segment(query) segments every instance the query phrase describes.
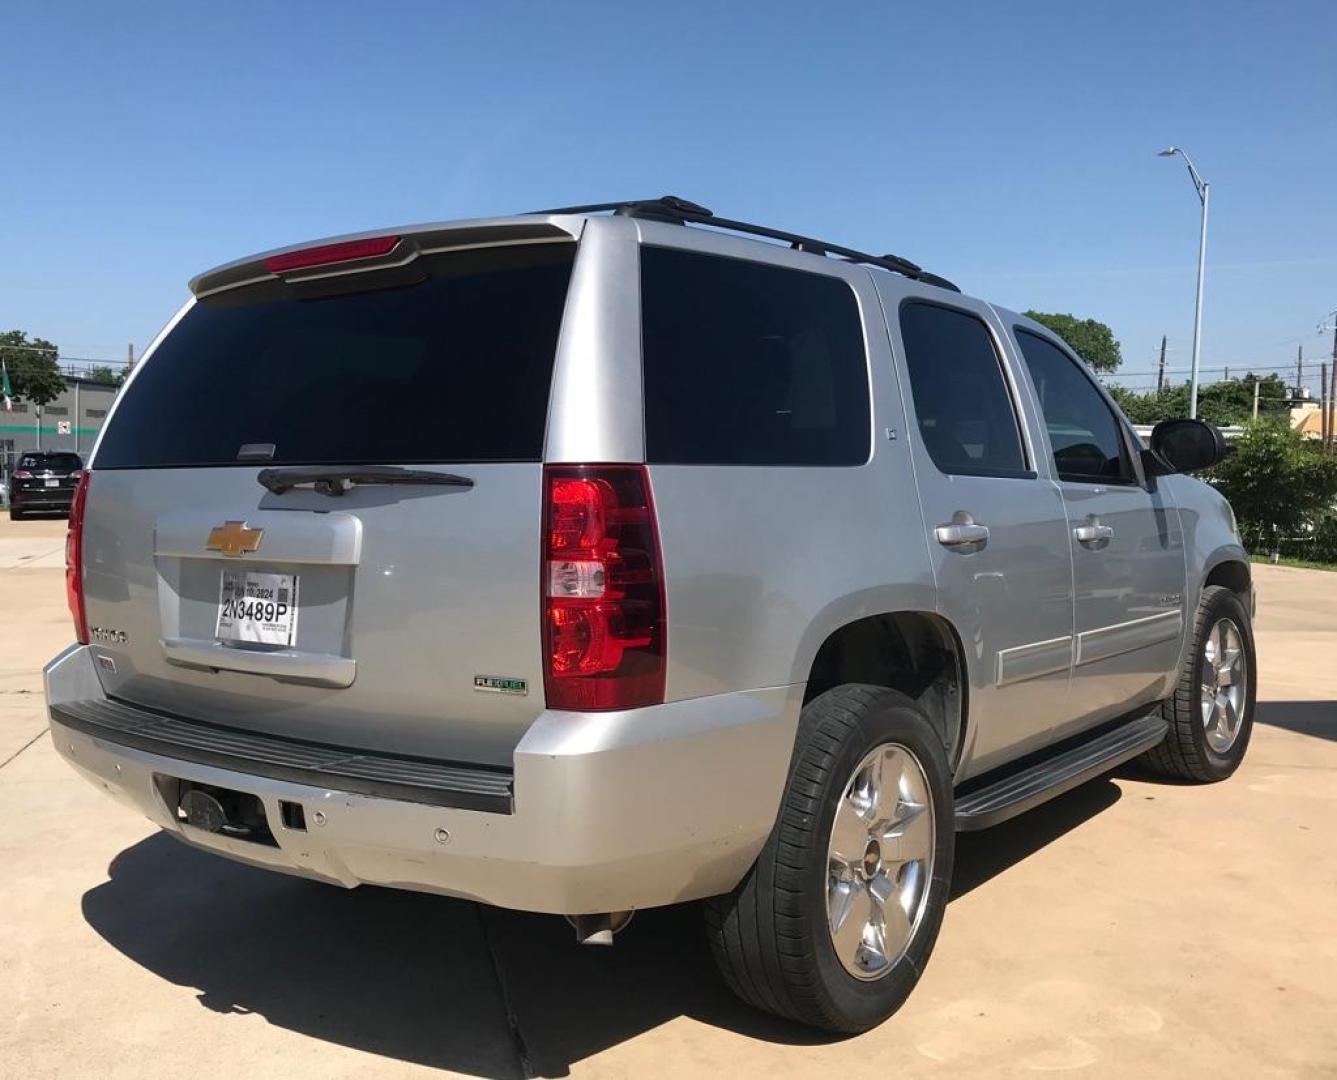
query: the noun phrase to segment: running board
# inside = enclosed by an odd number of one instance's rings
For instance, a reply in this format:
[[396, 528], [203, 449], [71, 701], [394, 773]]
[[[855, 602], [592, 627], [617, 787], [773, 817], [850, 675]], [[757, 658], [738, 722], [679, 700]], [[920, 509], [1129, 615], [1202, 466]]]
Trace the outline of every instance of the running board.
[[956, 799], [955, 826], [958, 831], [972, 831], [990, 827], [1023, 813], [1104, 773], [1160, 743], [1168, 730], [1158, 705], [1155, 711], [1126, 722], [1099, 735], [979, 787]]

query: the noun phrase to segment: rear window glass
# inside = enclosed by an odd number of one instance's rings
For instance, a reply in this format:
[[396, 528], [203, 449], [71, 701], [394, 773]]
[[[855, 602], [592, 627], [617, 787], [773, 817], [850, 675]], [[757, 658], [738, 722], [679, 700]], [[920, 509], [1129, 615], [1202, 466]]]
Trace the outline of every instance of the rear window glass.
[[311, 464], [536, 461], [541, 458], [552, 368], [575, 247], [570, 244], [541, 244], [443, 254], [415, 262], [418, 281], [381, 288], [370, 278], [364, 291], [307, 298], [278, 281], [219, 294], [196, 303], [152, 354], [123, 395], [97, 452], [97, 468], [233, 465], [244, 444], [274, 444], [274, 464]]
[[648, 461], [664, 464], [857, 466], [869, 457], [870, 431], [867, 363], [857, 302], [850, 286], [837, 278], [742, 260], [647, 246], [641, 252], [645, 419]]
[[25, 469], [48, 469], [61, 472], [79, 470], [82, 466], [82, 462], [79, 456], [71, 453], [44, 453], [40, 454], [24, 454], [18, 464], [18, 468]]

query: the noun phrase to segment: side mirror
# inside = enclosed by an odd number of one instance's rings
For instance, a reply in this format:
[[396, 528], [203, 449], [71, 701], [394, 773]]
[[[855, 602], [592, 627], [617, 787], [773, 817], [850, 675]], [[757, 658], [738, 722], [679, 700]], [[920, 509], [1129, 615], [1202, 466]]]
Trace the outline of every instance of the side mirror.
[[1225, 457], [1228, 449], [1223, 436], [1216, 427], [1201, 420], [1189, 419], [1176, 419], [1159, 422], [1153, 429], [1146, 464], [1153, 475], [1194, 472], [1208, 468]]

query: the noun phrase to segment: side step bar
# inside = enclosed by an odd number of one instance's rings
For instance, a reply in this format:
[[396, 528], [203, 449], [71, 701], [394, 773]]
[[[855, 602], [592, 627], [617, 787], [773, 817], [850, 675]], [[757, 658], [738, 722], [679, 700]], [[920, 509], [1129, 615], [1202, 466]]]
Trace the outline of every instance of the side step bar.
[[1106, 772], [1160, 743], [1166, 735], [1167, 725], [1158, 708], [1154, 711], [1123, 723], [1095, 737], [1021, 768], [958, 797], [955, 808], [955, 826], [958, 831], [979, 830], [1003, 822]]

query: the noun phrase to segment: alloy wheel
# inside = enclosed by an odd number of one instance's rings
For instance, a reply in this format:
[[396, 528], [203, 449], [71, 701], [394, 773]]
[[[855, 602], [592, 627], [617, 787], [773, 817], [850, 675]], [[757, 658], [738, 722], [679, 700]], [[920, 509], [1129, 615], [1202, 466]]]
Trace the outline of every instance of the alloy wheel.
[[1226, 754], [1236, 741], [1242, 725], [1248, 677], [1247, 662], [1240, 630], [1231, 618], [1222, 618], [1213, 625], [1204, 642], [1201, 670], [1201, 715], [1207, 742], [1210, 748], [1218, 754]]
[[932, 880], [935, 852], [934, 810], [925, 769], [911, 750], [900, 744], [885, 743], [870, 751], [853, 771], [837, 807], [828, 848], [827, 904], [828, 926], [836, 955], [849, 974], [864, 980], [877, 979], [889, 972], [907, 949], [924, 914]]

